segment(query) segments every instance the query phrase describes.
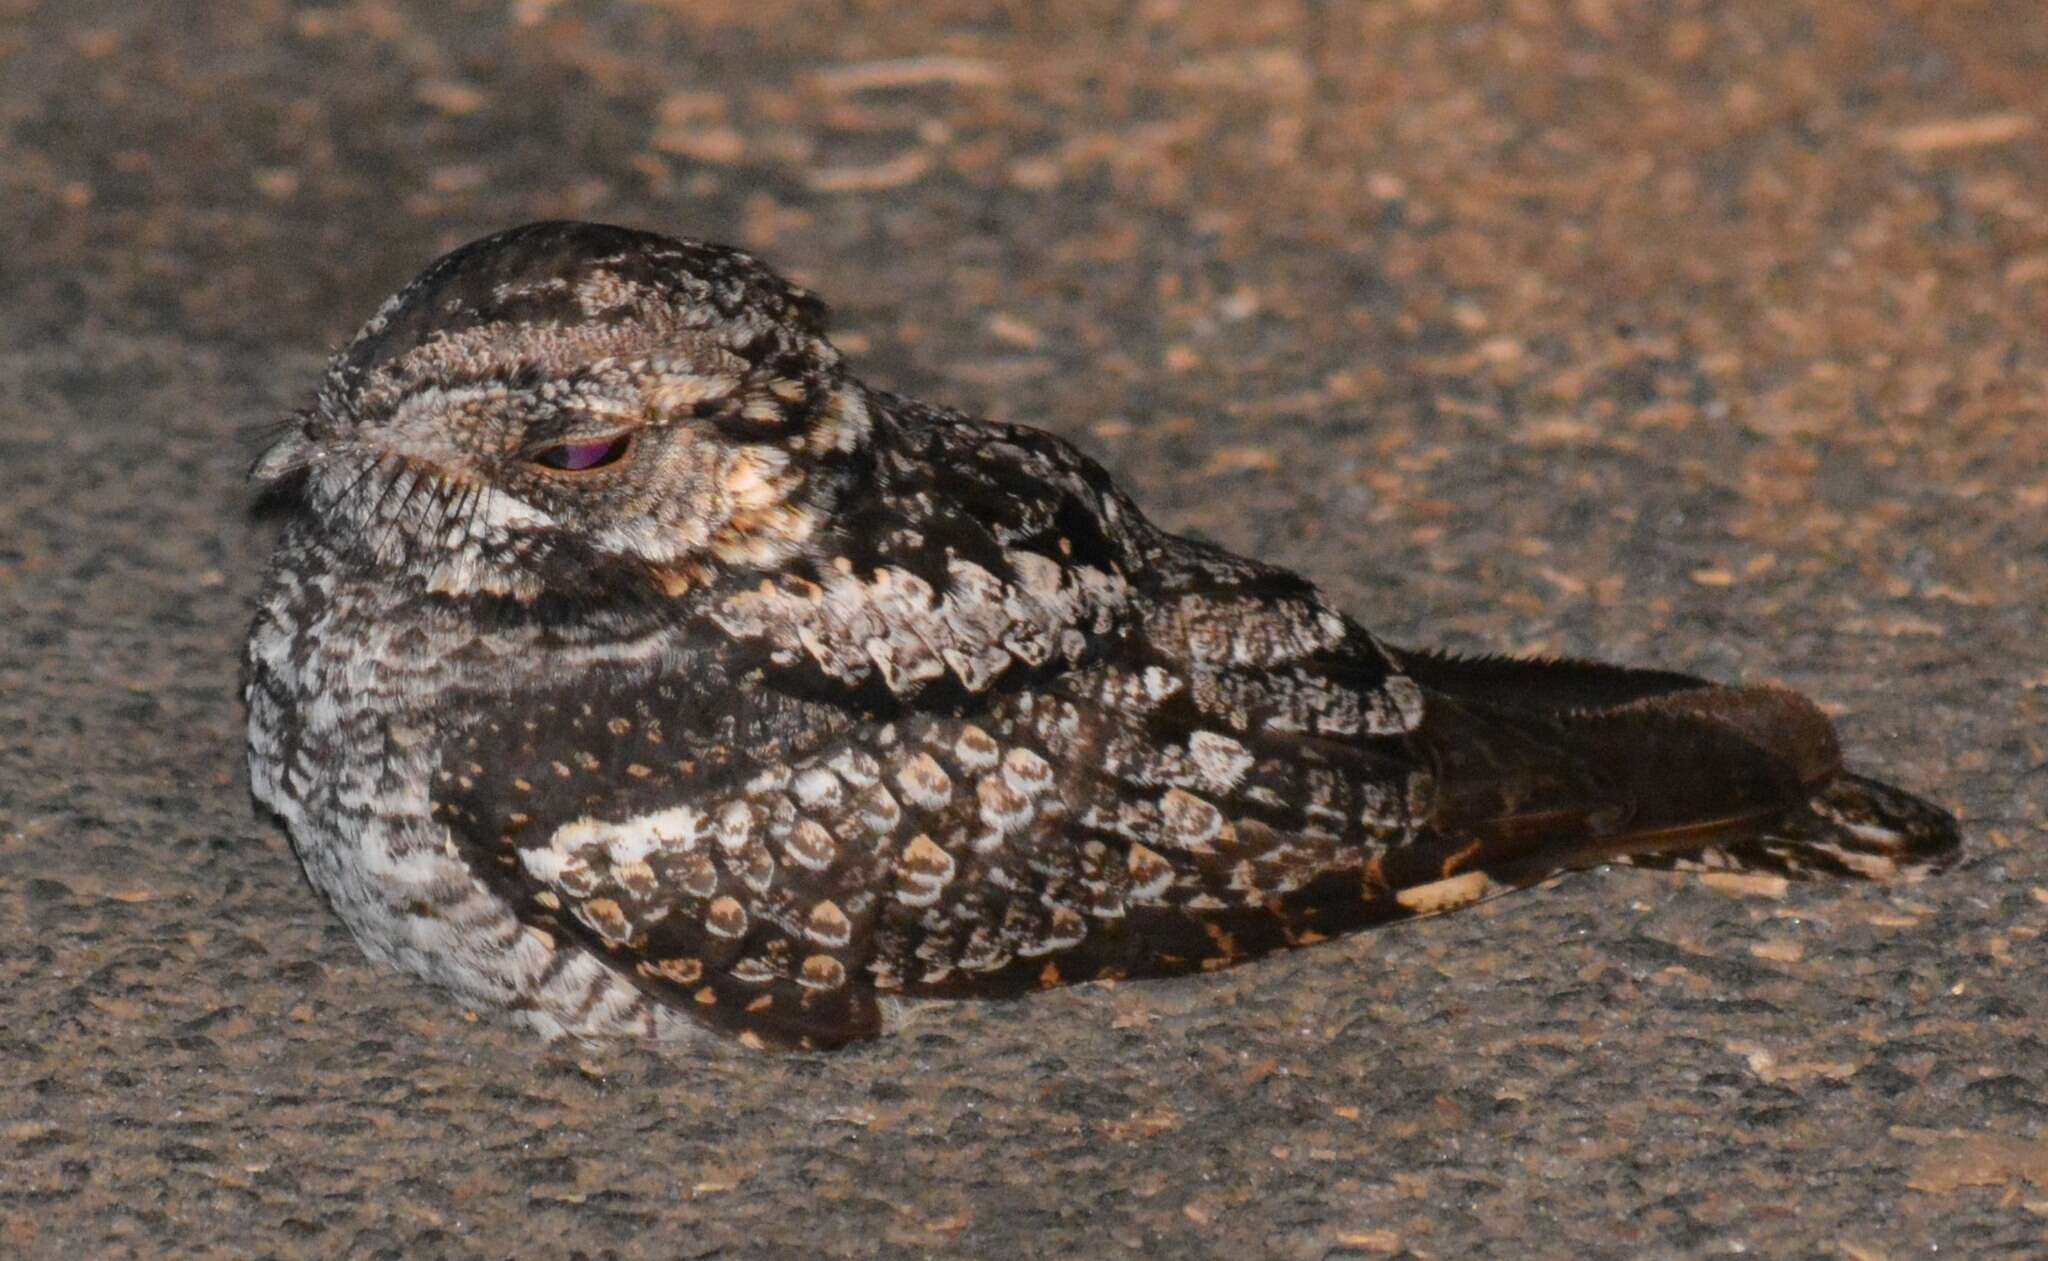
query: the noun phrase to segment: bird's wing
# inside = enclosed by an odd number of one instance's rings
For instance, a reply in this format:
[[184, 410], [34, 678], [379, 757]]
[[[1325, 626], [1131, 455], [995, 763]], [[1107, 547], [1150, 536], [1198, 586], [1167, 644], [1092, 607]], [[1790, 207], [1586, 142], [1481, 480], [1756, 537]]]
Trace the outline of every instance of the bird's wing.
[[[1413, 698], [1378, 655], [1328, 650], [1351, 633], [1311, 599], [1209, 584], [1148, 594], [1145, 623], [1070, 670], [1007, 670], [979, 691], [883, 693], [855, 679], [830, 692], [814, 659], [779, 662], [732, 638], [661, 685], [594, 674], [554, 695], [508, 695], [443, 753], [433, 804], [454, 845], [530, 926], [594, 950], [645, 989], [712, 1025], [771, 1046], [833, 1046], [879, 1030], [878, 995], [994, 995], [1084, 977], [1155, 974], [1209, 966], [1350, 924], [1368, 858], [1408, 833], [1418, 760], [1393, 736], [1411, 724]], [[1349, 883], [1342, 910], [1325, 915], [1307, 892]]]
[[[1213, 911], [1250, 909], [1277, 933], [1287, 929], [1232, 873], [1241, 860], [1255, 861], [1271, 895], [1348, 866], [1355, 889], [1364, 851], [1320, 834], [1297, 809], [1280, 809], [1274, 788], [1348, 813], [1403, 776], [1398, 751], [1381, 767], [1356, 751], [1314, 760], [1291, 752], [1259, 768], [1224, 736], [1158, 727], [1185, 684], [1157, 668], [1100, 667], [1055, 683], [996, 692], [970, 714], [913, 711], [885, 720], [755, 687], [715, 698], [588, 682], [554, 697], [511, 698], [444, 753], [432, 805], [455, 848], [532, 928], [593, 950], [660, 1000], [762, 1046], [831, 1047], [879, 1032], [879, 995], [998, 995], [1072, 979], [1181, 971], [1285, 942], [1212, 936]], [[706, 705], [747, 711], [701, 729]], [[1122, 759], [1142, 744], [1144, 766]]]
[[833, 1047], [880, 1031], [880, 996], [994, 996], [1075, 980], [1207, 970], [1377, 922], [1448, 909], [1576, 866], [1745, 853], [1821, 819], [1826, 841], [1800, 852], [1888, 858], [1896, 841], [1860, 811], [1876, 799], [1841, 772], [1827, 720], [1791, 694], [1568, 663], [1461, 662], [1389, 649], [1333, 611], [1303, 579], [1132, 525], [1118, 538], [1101, 528], [1117, 501], [1095, 472], [1017, 434], [956, 452], [979, 480], [1017, 481], [977, 513], [891, 511], [855, 533], [890, 546], [746, 591], [701, 593], [703, 660], [673, 667], [666, 683], [596, 676], [559, 695], [510, 698], [445, 753], [434, 806], [456, 845], [532, 926], [590, 947], [663, 1001], [764, 1046]]
[[1759, 842], [1841, 781], [1742, 725], [1804, 721], [1715, 711], [1777, 704], [1719, 688], [1582, 712], [1559, 706], [1514, 707], [1426, 689], [1368, 640], [1313, 646], [1297, 637], [1318, 611], [1293, 607], [1255, 635], [1208, 637], [1201, 619], [1218, 614], [1213, 592], [1194, 604], [1166, 600], [1116, 659], [987, 694], [968, 711], [907, 707], [884, 717], [754, 684], [711, 692], [590, 683], [552, 699], [524, 697], [476, 728], [445, 756], [434, 807], [456, 846], [530, 925], [589, 947], [660, 999], [760, 1045], [827, 1048], [879, 1032], [881, 996], [998, 996], [1069, 981], [1207, 970], [1387, 920], [1441, 911], [1575, 867], [1620, 859], [1678, 857]]

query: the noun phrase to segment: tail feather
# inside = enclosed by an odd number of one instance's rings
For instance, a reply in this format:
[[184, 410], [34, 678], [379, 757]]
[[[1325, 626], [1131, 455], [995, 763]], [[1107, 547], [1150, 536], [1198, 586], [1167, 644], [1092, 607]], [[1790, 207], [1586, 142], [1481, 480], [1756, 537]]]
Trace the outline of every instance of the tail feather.
[[[1681, 675], [1563, 662], [1467, 660], [1415, 654], [1404, 663], [1439, 698], [1419, 735], [1435, 747], [1440, 781], [1434, 821], [1448, 843], [1462, 836], [1469, 844], [1454, 859], [1457, 868], [1482, 870], [1501, 885], [1523, 885], [1570, 868], [1612, 863], [1663, 869], [1757, 871], [1793, 878], [1917, 879], [1942, 870], [1960, 853], [1959, 826], [1949, 813], [1898, 788], [1845, 770], [1832, 723], [1806, 698], [1777, 687], [1722, 687]], [[1426, 855], [1419, 851], [1405, 874], [1428, 879]]]
[[1628, 865], [1676, 870], [1735, 870], [1771, 873], [1791, 879], [1830, 878], [1913, 881], [1941, 872], [1960, 855], [1960, 830], [1954, 818], [1936, 806], [1886, 783], [1845, 772], [1817, 792], [1804, 808], [1772, 821], [1759, 835], [1708, 846], [1693, 852], [1636, 854], [1617, 860]]

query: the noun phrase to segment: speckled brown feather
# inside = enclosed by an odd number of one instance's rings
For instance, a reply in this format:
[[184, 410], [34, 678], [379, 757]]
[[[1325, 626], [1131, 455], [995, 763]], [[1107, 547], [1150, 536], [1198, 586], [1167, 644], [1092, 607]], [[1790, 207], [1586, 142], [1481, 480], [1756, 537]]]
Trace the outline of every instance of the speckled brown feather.
[[[259, 799], [283, 816], [309, 872], [368, 950], [554, 1034], [723, 1032], [764, 1047], [832, 1047], [878, 1034], [892, 1000], [1006, 995], [1069, 981], [1207, 970], [1608, 861], [1872, 876], [1931, 870], [1954, 850], [1953, 822], [1904, 794], [1844, 772], [1827, 720], [1794, 694], [1581, 663], [1462, 660], [1389, 648], [1333, 609], [1300, 577], [1159, 531], [1089, 459], [1047, 433], [987, 423], [866, 388], [845, 372], [815, 300], [737, 252], [599, 226], [543, 223], [457, 250], [393, 300], [336, 360], [314, 410], [259, 464], [258, 475], [296, 505], [248, 653], [252, 772]], [[605, 455], [603, 466], [562, 474], [545, 457], [578, 442]]]

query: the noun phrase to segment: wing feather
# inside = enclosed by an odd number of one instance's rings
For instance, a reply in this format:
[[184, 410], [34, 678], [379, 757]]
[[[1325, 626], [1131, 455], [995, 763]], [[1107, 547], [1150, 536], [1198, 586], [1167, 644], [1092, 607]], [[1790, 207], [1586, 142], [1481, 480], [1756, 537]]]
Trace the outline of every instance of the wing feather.
[[953, 521], [942, 511], [836, 563], [743, 590], [703, 592], [702, 649], [657, 686], [599, 678], [572, 695], [515, 699], [446, 754], [435, 806], [456, 845], [532, 926], [596, 952], [656, 997], [760, 1045], [825, 1048], [876, 1034], [882, 996], [985, 997], [1072, 981], [1207, 970], [1388, 920], [1439, 912], [1576, 867], [1621, 860], [1656, 865], [1760, 864], [1795, 873], [1881, 874], [1937, 864], [1955, 845], [1947, 816], [1895, 790], [1842, 773], [1831, 726], [1808, 702], [1779, 690], [1718, 688], [1684, 675], [1563, 662], [1462, 659], [1392, 650], [1334, 611], [1300, 578], [1124, 521], [1121, 535], [1105, 527], [1125, 507], [1096, 469], [1041, 436], [978, 429], [945, 459], [918, 457], [932, 504], [957, 503], [970, 484], [998, 489], [992, 510]]

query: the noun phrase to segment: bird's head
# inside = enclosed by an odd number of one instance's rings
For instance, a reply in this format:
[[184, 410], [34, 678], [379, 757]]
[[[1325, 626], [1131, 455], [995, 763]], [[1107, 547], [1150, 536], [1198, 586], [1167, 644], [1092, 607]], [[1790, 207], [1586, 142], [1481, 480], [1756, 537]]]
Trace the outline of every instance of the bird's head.
[[825, 476], [860, 448], [870, 424], [866, 406], [825, 335], [823, 304], [740, 251], [605, 225], [548, 221], [506, 231], [453, 250], [389, 300], [330, 364], [316, 400], [258, 460], [251, 475], [332, 545], [374, 566], [405, 567], [442, 591], [528, 598], [584, 580], [592, 569], [636, 571], [673, 592], [725, 566], [772, 564], [800, 551], [822, 523]]

